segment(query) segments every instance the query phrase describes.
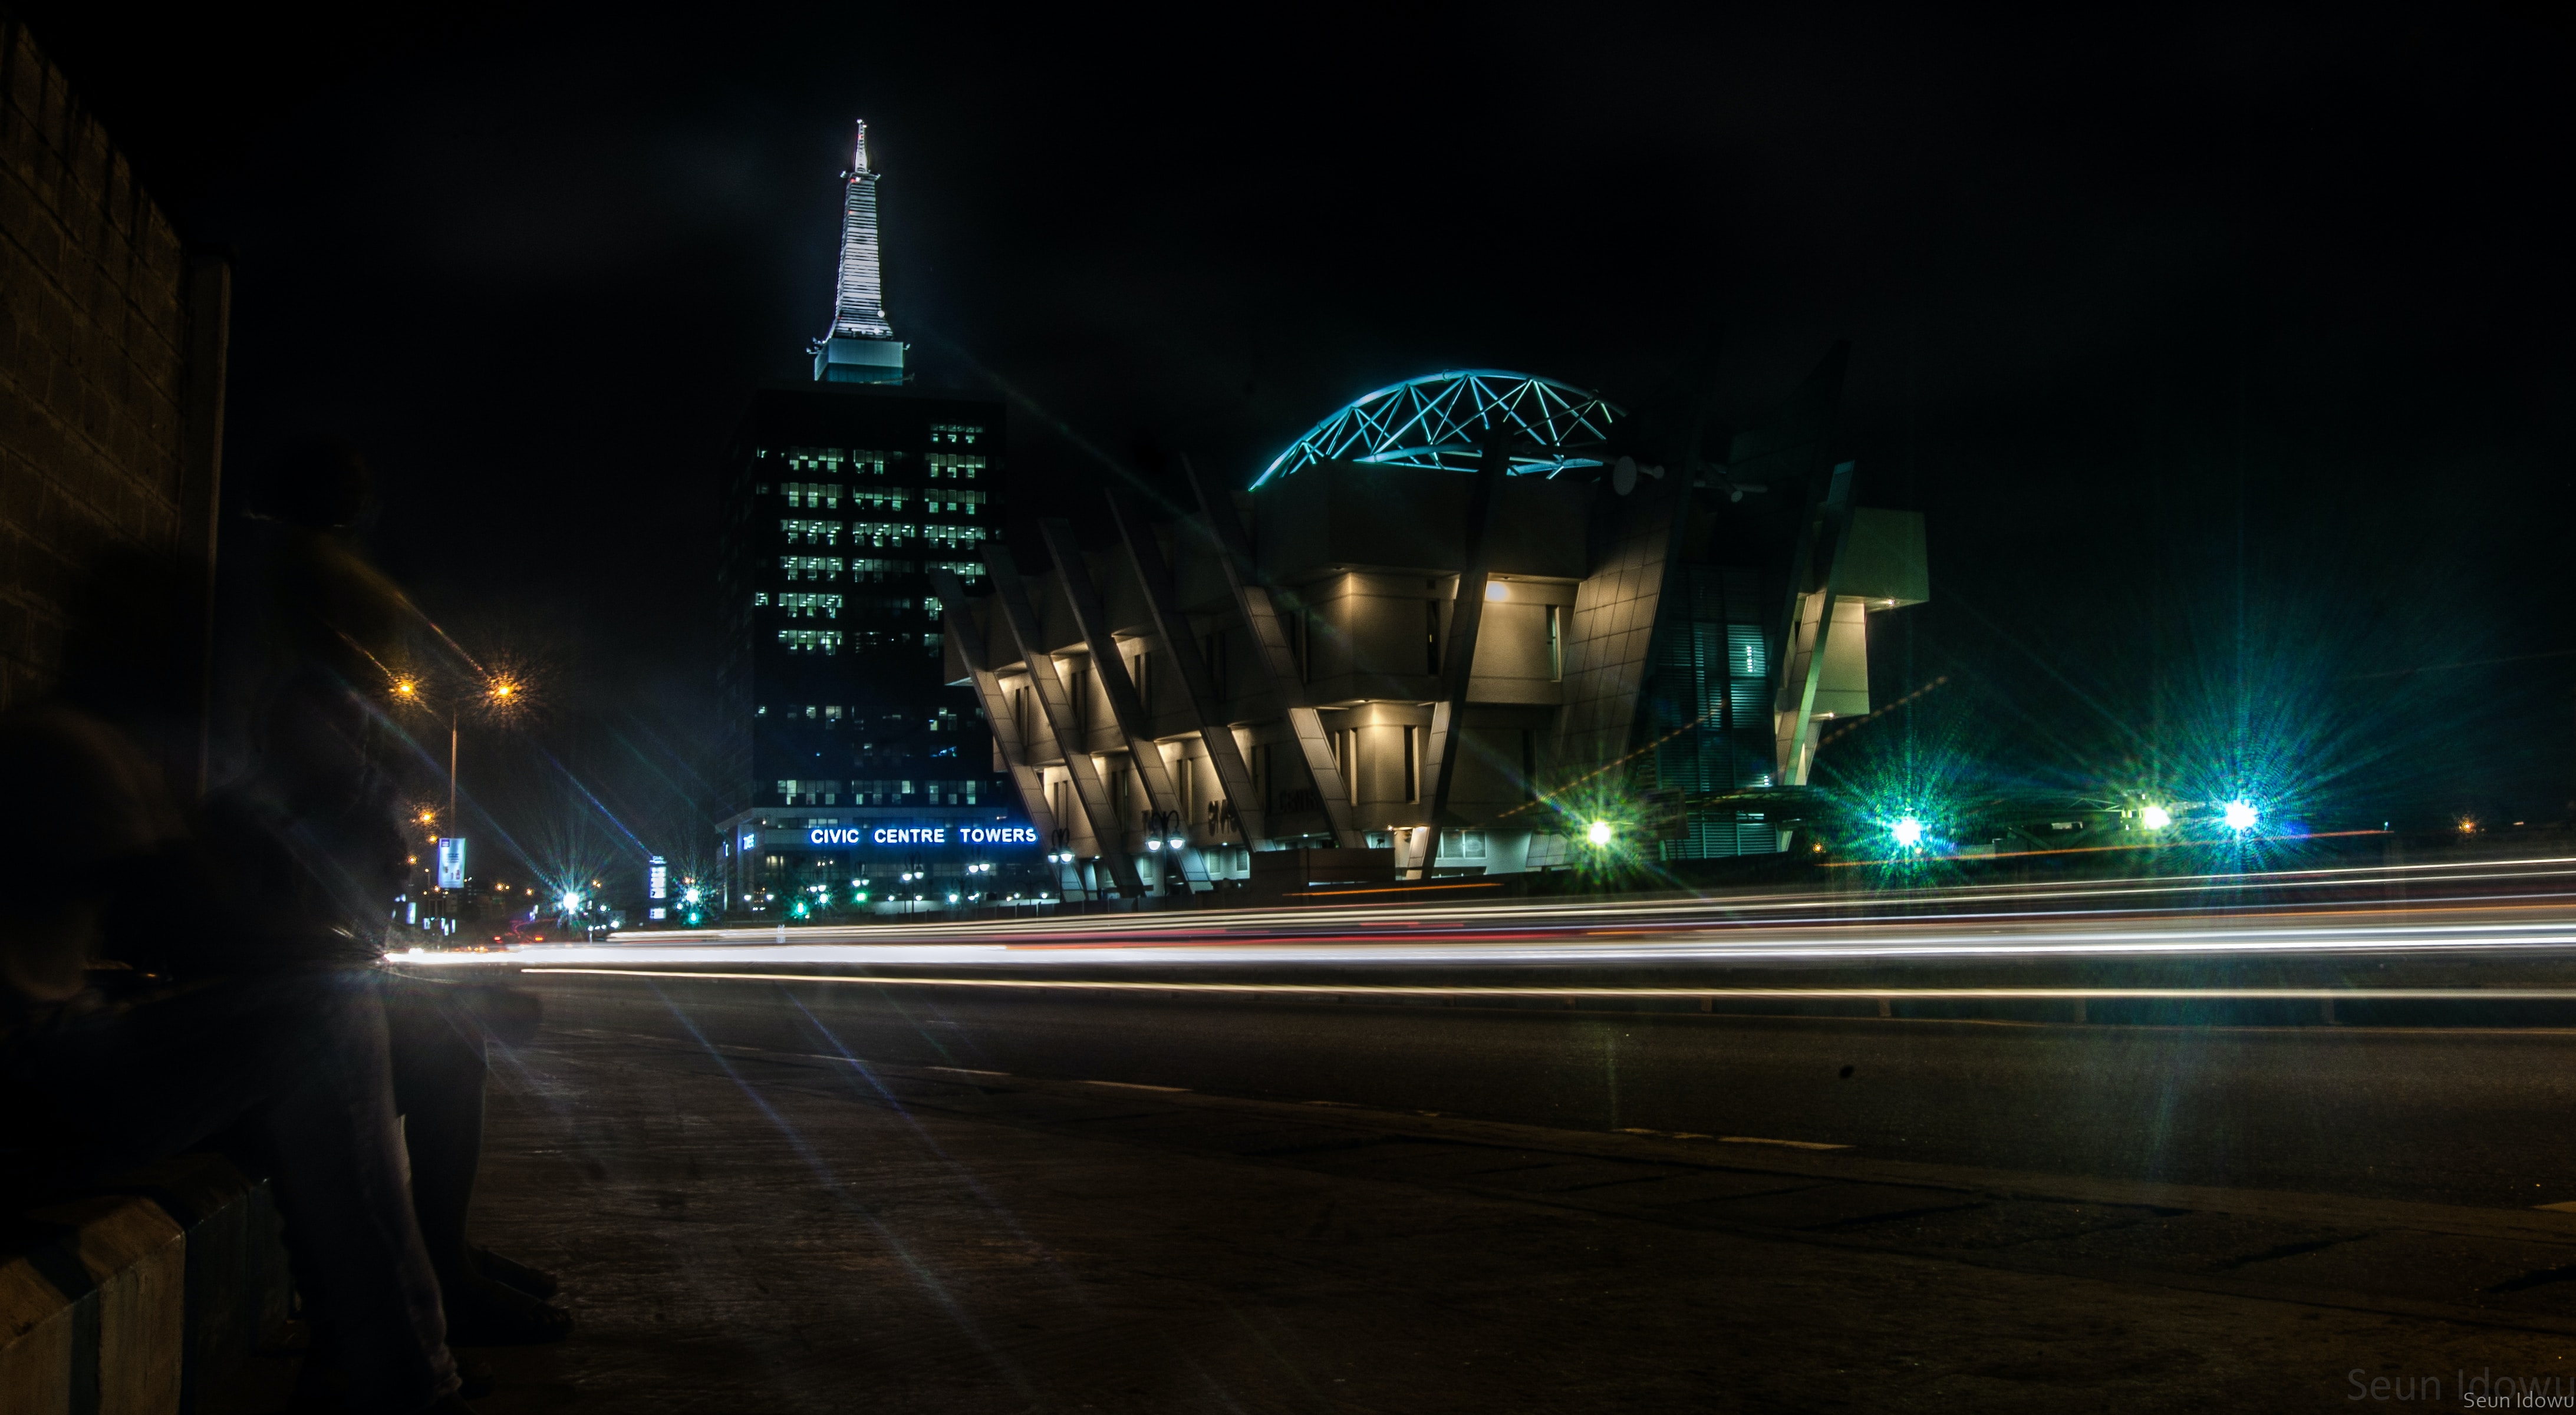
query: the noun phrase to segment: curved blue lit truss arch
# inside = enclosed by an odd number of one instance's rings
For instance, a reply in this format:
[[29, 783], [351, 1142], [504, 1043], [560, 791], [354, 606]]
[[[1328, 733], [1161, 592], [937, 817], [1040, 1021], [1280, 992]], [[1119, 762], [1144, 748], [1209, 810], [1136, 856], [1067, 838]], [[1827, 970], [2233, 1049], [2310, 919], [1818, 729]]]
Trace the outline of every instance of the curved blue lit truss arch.
[[1627, 414], [1595, 392], [1553, 379], [1502, 370], [1462, 370], [1422, 376], [1368, 393], [1313, 427], [1274, 458], [1252, 485], [1256, 488], [1321, 461], [1339, 460], [1357, 463], [1472, 471], [1478, 463], [1480, 441], [1489, 422], [1505, 426], [1515, 437], [1510, 474], [1552, 476], [1571, 468], [1598, 467], [1611, 425]]

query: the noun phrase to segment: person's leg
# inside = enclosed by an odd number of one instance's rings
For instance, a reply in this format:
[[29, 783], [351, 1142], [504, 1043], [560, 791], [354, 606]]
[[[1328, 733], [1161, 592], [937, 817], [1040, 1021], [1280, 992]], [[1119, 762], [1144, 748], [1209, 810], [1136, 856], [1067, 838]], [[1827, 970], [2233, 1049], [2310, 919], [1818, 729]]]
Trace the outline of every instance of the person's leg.
[[571, 1332], [571, 1315], [483, 1271], [467, 1239], [466, 1222], [481, 1155], [489, 1035], [471, 989], [388, 974], [384, 982], [393, 1059], [392, 1076], [412, 1167], [412, 1188], [419, 1226], [442, 1289], [452, 1339], [465, 1346], [558, 1342]]
[[453, 1395], [458, 1381], [446, 1341], [438, 1288], [413, 1216], [394, 1117], [383, 1011], [365, 974], [299, 973], [211, 986], [126, 1010], [74, 1019], [23, 1040], [8, 1059], [10, 1080], [43, 1099], [93, 1143], [56, 1177], [75, 1182], [188, 1148], [235, 1126], [251, 1132], [274, 1163], [280, 1209], [309, 1294], [340, 1340], [357, 1408], [409, 1414]]
[[395, 1103], [404, 1120], [404, 1133], [411, 1166], [413, 1199], [424, 1243], [442, 1278], [467, 1262], [465, 1224], [481, 1156], [487, 1064], [486, 1038], [480, 1022], [453, 987], [388, 975], [385, 994]]

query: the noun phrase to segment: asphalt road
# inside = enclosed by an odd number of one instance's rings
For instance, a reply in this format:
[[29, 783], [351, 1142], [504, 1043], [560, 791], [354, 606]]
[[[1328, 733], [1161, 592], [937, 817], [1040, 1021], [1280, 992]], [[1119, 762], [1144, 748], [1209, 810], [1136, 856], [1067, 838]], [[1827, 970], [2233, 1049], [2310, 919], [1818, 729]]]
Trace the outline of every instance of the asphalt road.
[[1179, 1088], [1224, 1095], [1351, 1104], [1583, 1130], [1645, 1129], [1853, 1146], [1862, 1154], [2001, 1169], [2512, 1208], [2576, 1199], [2576, 1031], [2346, 1028], [2200, 1028], [1487, 1009], [1132, 994], [1007, 993], [844, 984], [527, 975], [591, 1027], [796, 1053]]

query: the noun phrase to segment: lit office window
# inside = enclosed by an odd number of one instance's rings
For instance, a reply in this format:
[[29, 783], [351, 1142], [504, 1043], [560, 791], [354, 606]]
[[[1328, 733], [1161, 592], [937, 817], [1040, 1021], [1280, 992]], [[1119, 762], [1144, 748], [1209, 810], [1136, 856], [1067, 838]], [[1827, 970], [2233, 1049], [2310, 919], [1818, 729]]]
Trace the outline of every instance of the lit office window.
[[839, 578], [844, 561], [837, 557], [799, 556], [781, 556], [781, 568], [784, 578], [790, 581], [809, 580], [828, 581]]
[[806, 653], [836, 654], [845, 641], [845, 633], [839, 630], [780, 629], [779, 641], [789, 652]]
[[814, 617], [837, 618], [844, 601], [843, 595], [828, 593], [798, 592], [778, 594], [777, 602], [793, 618], [810, 618]]

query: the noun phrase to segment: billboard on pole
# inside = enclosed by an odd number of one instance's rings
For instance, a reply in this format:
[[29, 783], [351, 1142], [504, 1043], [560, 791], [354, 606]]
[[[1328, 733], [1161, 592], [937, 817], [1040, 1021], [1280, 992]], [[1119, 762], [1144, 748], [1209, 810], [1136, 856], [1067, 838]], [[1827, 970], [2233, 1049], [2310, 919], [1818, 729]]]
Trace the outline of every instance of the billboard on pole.
[[443, 889], [463, 889], [466, 881], [466, 839], [461, 837], [440, 837], [437, 842], [437, 864], [438, 886]]

